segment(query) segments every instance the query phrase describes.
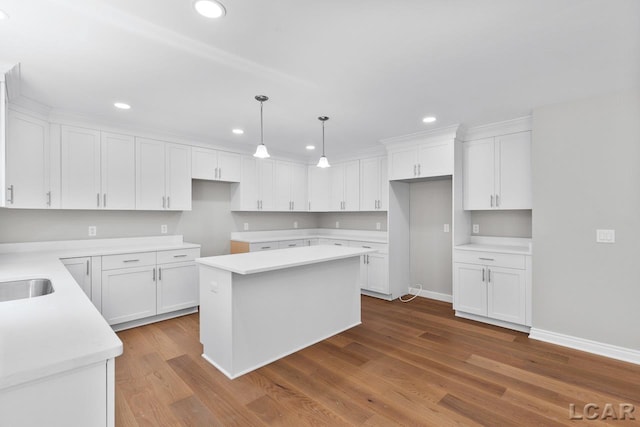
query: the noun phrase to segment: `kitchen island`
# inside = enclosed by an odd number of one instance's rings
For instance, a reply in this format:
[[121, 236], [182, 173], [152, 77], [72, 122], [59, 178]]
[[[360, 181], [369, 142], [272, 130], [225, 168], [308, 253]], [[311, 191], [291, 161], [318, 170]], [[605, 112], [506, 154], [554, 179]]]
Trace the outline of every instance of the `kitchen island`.
[[235, 378], [324, 339], [360, 324], [360, 289], [359, 280], [361, 256], [376, 251], [371, 249], [321, 245], [313, 246], [201, 258], [197, 259], [200, 275], [200, 339], [203, 346], [203, 357], [231, 379]]

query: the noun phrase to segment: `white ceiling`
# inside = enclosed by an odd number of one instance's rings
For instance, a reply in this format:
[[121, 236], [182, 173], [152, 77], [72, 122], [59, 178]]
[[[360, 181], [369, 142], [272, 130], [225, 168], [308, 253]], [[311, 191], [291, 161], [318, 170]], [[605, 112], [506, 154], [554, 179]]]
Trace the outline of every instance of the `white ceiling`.
[[[91, 116], [103, 121], [181, 135], [222, 145], [255, 144], [259, 138], [259, 105], [254, 96], [261, 93], [271, 97], [265, 105], [265, 142], [270, 150], [306, 157], [305, 144], [321, 144], [320, 115], [327, 115], [327, 154], [329, 159], [376, 147], [381, 139], [459, 123], [469, 126], [524, 116], [537, 106], [640, 86], [640, 0], [223, 0], [228, 14], [220, 20], [209, 20], [194, 13], [191, 0], [0, 0], [0, 7], [11, 19], [0, 22], [0, 63], [21, 63], [23, 95], [60, 111]], [[113, 109], [113, 101], [126, 101], [134, 107], [127, 112]], [[436, 115], [438, 122], [427, 125], [420, 120], [427, 115]], [[246, 133], [239, 137], [230, 133], [233, 127], [242, 127]]]

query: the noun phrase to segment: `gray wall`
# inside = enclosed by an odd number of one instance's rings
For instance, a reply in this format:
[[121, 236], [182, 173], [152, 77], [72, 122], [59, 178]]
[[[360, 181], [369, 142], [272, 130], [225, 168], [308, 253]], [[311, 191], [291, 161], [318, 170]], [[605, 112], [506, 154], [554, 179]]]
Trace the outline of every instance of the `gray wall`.
[[367, 230], [371, 230], [375, 231], [377, 223], [380, 223], [380, 231], [387, 231], [387, 212], [347, 212], [343, 213], [339, 212], [328, 212], [324, 213], [318, 214], [319, 224], [318, 222], [320, 228], [335, 228], [336, 222], [338, 220], [341, 229]]
[[411, 285], [422, 284], [424, 290], [448, 295], [452, 295], [452, 232], [445, 233], [443, 229], [445, 223], [451, 226], [452, 210], [452, 179], [447, 179], [412, 183], [410, 185], [410, 275]]
[[[637, 268], [640, 257], [640, 91], [636, 91], [539, 108], [533, 112], [533, 306], [533, 324], [536, 328], [633, 349], [640, 350], [640, 308], [640, 276]], [[616, 244], [599, 244], [595, 242], [596, 228], [616, 229]]]
[[233, 222], [233, 231], [244, 231], [244, 223], [248, 223], [249, 227], [249, 231], [261, 231], [287, 229], [294, 229], [294, 222], [298, 222], [298, 228], [318, 228], [318, 214], [306, 212], [232, 212]]
[[506, 210], [504, 211], [471, 211], [471, 224], [479, 224], [479, 233], [472, 233], [472, 235], [485, 236], [510, 237], [532, 237], [532, 210]]

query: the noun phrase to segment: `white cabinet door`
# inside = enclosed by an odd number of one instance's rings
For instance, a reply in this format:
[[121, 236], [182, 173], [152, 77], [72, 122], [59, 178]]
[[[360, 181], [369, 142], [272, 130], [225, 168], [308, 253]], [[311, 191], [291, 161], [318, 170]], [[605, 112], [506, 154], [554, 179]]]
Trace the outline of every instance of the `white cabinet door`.
[[160, 314], [196, 306], [199, 304], [199, 289], [198, 272], [197, 267], [194, 262], [182, 262], [180, 263], [174, 263], [158, 265], [157, 313]]
[[167, 143], [165, 156], [166, 162], [165, 176], [166, 180], [165, 184], [166, 200], [166, 209], [173, 210], [191, 210], [191, 203], [192, 199], [191, 192], [192, 188], [191, 183], [191, 147], [184, 145]]
[[388, 167], [388, 160], [384, 157], [380, 159], [380, 201], [378, 209], [379, 210], [387, 211], [389, 202], [389, 190]]
[[258, 171], [258, 185], [260, 197], [260, 210], [271, 211], [275, 210], [275, 195], [274, 176], [275, 172], [274, 161], [269, 159], [257, 159]]
[[492, 209], [495, 202], [494, 186], [495, 167], [494, 156], [494, 138], [487, 138], [485, 139], [463, 143], [463, 205], [465, 210], [481, 210]]
[[110, 325], [117, 324], [155, 315], [156, 311], [156, 266], [145, 266], [143, 267], [108, 270], [102, 272], [102, 314]]
[[307, 166], [303, 164], [292, 163], [291, 188], [291, 192], [292, 210], [297, 211], [308, 211], [307, 196]]
[[431, 177], [449, 175], [453, 174], [454, 161], [453, 148], [453, 143], [449, 142], [443, 143], [422, 145], [418, 147], [418, 177]]
[[315, 166], [308, 166], [308, 196], [309, 200], [308, 205], [308, 210], [316, 212], [324, 212], [330, 210], [330, 186], [331, 168], [319, 168]]
[[10, 111], [8, 115], [6, 146], [6, 184], [8, 193], [6, 207], [44, 209], [50, 207], [51, 203], [50, 180], [49, 176], [50, 166], [49, 123], [18, 112]]
[[218, 166], [218, 154], [216, 150], [197, 147], [192, 147], [192, 179], [216, 180], [218, 174], [217, 170]]
[[455, 263], [454, 278], [454, 309], [460, 311], [485, 316], [487, 315], [487, 288], [484, 276], [486, 273], [486, 268], [480, 265], [460, 263]]
[[275, 170], [274, 174], [275, 178], [274, 190], [275, 204], [275, 210], [280, 211], [288, 211], [292, 210], [291, 204], [292, 168], [292, 163], [277, 161], [275, 164]]
[[134, 137], [130, 136], [107, 133], [101, 133], [101, 173], [102, 207], [106, 209], [110, 209], [135, 210], [135, 142]]
[[360, 182], [359, 161], [356, 160], [345, 164], [344, 171], [344, 210], [349, 211], [356, 211], [360, 210], [359, 204], [360, 200]]
[[496, 170], [496, 205], [497, 209], [532, 209], [532, 192], [531, 151], [531, 136], [529, 131], [496, 137], [496, 162], [499, 166]]
[[340, 211], [344, 210], [344, 177], [345, 163], [338, 163], [333, 165], [330, 169], [330, 204], [329, 211]]
[[384, 294], [390, 294], [388, 272], [388, 257], [386, 254], [372, 253], [367, 256], [368, 277], [367, 280], [367, 289], [376, 292]]
[[417, 177], [417, 165], [418, 161], [417, 156], [417, 150], [414, 146], [410, 148], [400, 149], [389, 152], [389, 180], [398, 180], [409, 179]]
[[102, 207], [101, 186], [101, 165], [100, 132], [96, 130], [65, 126], [61, 126], [61, 209], [96, 209]]
[[369, 211], [380, 210], [379, 206], [381, 205], [381, 191], [382, 187], [381, 182], [381, 166], [386, 163], [384, 158], [371, 158], [369, 159], [360, 160], [360, 211]]
[[161, 141], [153, 140], [142, 138], [136, 138], [136, 209], [141, 210], [163, 210], [166, 208], [165, 185], [165, 143]]
[[487, 297], [488, 301], [487, 314], [489, 317], [518, 324], [525, 324], [526, 316], [525, 270], [521, 270], [497, 267], [488, 267], [487, 270], [488, 293]]
[[74, 279], [85, 293], [89, 299], [92, 299], [91, 263], [91, 257], [77, 257], [75, 258], [69, 258], [61, 260]]
[[241, 160], [242, 156], [240, 154], [222, 151], [218, 151], [218, 180], [228, 182], [241, 182]]

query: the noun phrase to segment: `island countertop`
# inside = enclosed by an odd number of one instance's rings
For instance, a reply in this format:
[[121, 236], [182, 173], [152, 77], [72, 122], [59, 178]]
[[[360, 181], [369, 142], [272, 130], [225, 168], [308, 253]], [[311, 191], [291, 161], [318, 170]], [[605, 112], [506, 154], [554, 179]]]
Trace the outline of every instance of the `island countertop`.
[[213, 267], [244, 275], [264, 272], [322, 262], [357, 256], [375, 252], [377, 250], [357, 247], [318, 245], [311, 246], [264, 251], [198, 258], [196, 262], [205, 266]]

